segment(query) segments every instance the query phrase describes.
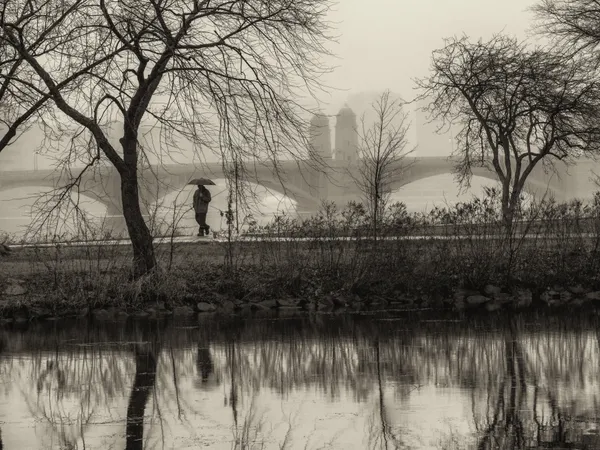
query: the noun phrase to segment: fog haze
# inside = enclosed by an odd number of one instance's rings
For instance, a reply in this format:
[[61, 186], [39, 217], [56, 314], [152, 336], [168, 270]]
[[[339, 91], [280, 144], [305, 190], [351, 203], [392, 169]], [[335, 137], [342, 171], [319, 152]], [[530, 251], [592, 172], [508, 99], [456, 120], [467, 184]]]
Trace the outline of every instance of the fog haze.
[[[488, 38], [499, 31], [521, 38], [527, 38], [531, 26], [532, 14], [527, 10], [535, 2], [528, 0], [508, 0], [501, 2], [489, 0], [426, 0], [398, 2], [393, 0], [343, 0], [334, 5], [329, 17], [337, 41], [328, 45], [335, 58], [327, 62], [336, 68], [322, 77], [322, 82], [330, 88], [330, 93], [321, 95], [322, 103], [313, 105], [329, 115], [333, 141], [336, 112], [347, 103], [359, 117], [368, 110], [369, 105], [387, 88], [396, 96], [410, 102], [416, 96], [413, 78], [427, 76], [432, 51], [444, 45], [443, 38], [465, 34], [473, 39]], [[422, 210], [436, 203], [458, 201], [458, 190], [452, 175], [443, 175], [413, 183], [394, 194], [394, 199], [404, 201], [411, 210]], [[0, 162], [5, 168], [27, 170], [52, 168], [57, 152], [45, 150], [35, 157], [33, 151], [43, 143], [43, 133], [34, 129], [0, 155]], [[425, 132], [421, 131], [417, 143], [417, 123], [424, 121], [415, 114], [415, 105], [406, 106], [410, 124], [408, 148], [416, 147], [415, 156], [449, 155], [451, 149], [450, 136], [436, 136], [433, 125]], [[31, 201], [18, 200], [26, 195], [35, 195], [37, 190], [33, 187], [28, 192], [0, 191], [0, 203], [3, 211], [0, 228], [14, 232], [14, 225], [25, 220], [23, 215]], [[188, 143], [182, 143], [178, 152], [169, 151], [171, 157], [161, 159], [166, 162], [197, 162], [201, 159], [215, 160], [210, 154], [197, 155]], [[265, 204], [261, 209], [269, 215], [283, 203], [289, 208], [291, 202], [263, 190], [261, 194]], [[482, 186], [491, 184], [490, 180], [474, 179], [471, 191], [459, 197], [464, 200], [474, 194], [480, 194]], [[218, 209], [225, 209], [224, 196], [216, 199], [214, 206]], [[89, 207], [96, 214], [103, 215], [102, 207], [93, 204]], [[150, 155], [151, 162], [157, 162], [162, 158]], [[5, 219], [10, 210], [11, 219]]]

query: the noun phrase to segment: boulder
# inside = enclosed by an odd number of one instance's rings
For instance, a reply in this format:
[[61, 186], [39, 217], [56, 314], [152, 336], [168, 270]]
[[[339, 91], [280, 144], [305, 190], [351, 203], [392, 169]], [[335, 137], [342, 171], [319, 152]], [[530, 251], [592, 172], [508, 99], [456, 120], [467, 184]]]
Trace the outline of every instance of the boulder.
[[493, 301], [487, 302], [485, 305], [486, 310], [489, 312], [493, 312], [498, 310], [501, 309], [502, 305], [496, 301], [495, 300]]
[[500, 292], [501, 293], [497, 293], [492, 296], [493, 299], [495, 303], [502, 304], [511, 303], [515, 300], [513, 295], [508, 293], [504, 293]]
[[453, 304], [453, 308], [458, 311], [461, 311], [465, 309], [465, 304], [464, 300], [458, 300]]
[[467, 297], [470, 296], [479, 295], [479, 292], [471, 290], [459, 288], [454, 292], [453, 297], [454, 301], [463, 300]]
[[206, 302], [200, 302], [197, 304], [197, 308], [199, 312], [212, 312], [216, 310], [217, 309], [216, 306], [210, 303]]
[[584, 296], [589, 300], [596, 300], [594, 301], [600, 300], [600, 291], [595, 291], [591, 292], [589, 292]]
[[92, 312], [93, 317], [98, 320], [109, 320], [111, 317], [110, 313], [105, 309], [101, 308], [99, 309], [94, 309]]
[[189, 306], [178, 306], [173, 309], [173, 315], [176, 316], [180, 316], [193, 315], [194, 313], [194, 309]]
[[527, 289], [520, 290], [516, 290], [514, 293], [515, 301], [515, 306], [518, 308], [525, 308], [530, 306], [533, 300], [533, 295], [531, 291]]
[[337, 294], [332, 296], [332, 300], [335, 307], [338, 308], [342, 308], [346, 307], [350, 305], [350, 299], [347, 295], [343, 294]]
[[267, 310], [273, 309], [277, 307], [277, 301], [274, 299], [266, 299], [268, 300], [263, 300], [257, 303], [253, 303], [253, 306], [257, 307], [258, 309]]
[[481, 305], [489, 301], [491, 299], [490, 298], [479, 294], [477, 295], [471, 295], [466, 298], [466, 302], [471, 306], [476, 306]]
[[299, 300], [298, 299], [290, 298], [282, 298], [277, 300], [277, 303], [279, 307], [298, 307]]
[[501, 293], [502, 291], [503, 290], [499, 287], [491, 284], [489, 284], [484, 287], [483, 291], [485, 295], [489, 296], [493, 296]]
[[576, 285], [578, 286], [570, 286], [568, 289], [568, 291], [572, 293], [573, 295], [580, 296], [586, 293], [586, 289], [580, 285]]
[[571, 305], [576, 306], [578, 307], [583, 305], [589, 301], [589, 300], [584, 297], [577, 297], [570, 303]]
[[220, 301], [220, 307], [225, 311], [229, 312], [233, 311], [236, 307], [236, 304], [231, 300], [227, 299]]

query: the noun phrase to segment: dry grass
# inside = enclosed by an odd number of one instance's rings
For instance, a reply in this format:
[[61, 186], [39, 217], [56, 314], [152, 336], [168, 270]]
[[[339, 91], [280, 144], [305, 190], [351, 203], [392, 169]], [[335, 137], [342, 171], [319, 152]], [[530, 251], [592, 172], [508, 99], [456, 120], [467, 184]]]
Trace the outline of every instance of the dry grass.
[[[110, 305], [133, 310], [147, 307], [148, 303], [191, 304], [201, 300], [219, 302], [225, 297], [245, 301], [270, 298], [293, 297], [310, 301], [331, 294], [342, 293], [366, 299], [397, 299], [401, 297], [449, 297], [456, 288], [480, 289], [488, 283], [507, 288], [522, 286], [539, 291], [556, 284], [569, 286], [578, 284], [600, 290], [600, 237], [589, 233], [600, 228], [600, 200], [585, 206], [575, 202], [565, 206], [546, 201], [523, 210], [519, 214], [520, 225], [508, 235], [498, 212], [497, 198], [492, 195], [485, 199], [433, 211], [426, 216], [407, 213], [402, 205], [393, 205], [378, 228], [376, 240], [370, 233], [368, 217], [359, 205], [351, 205], [339, 213], [333, 205], [324, 205], [320, 215], [303, 222], [281, 216], [266, 227], [250, 230], [263, 236], [282, 238], [278, 241], [214, 243], [170, 243], [156, 246], [158, 269], [153, 275], [134, 282], [129, 280], [130, 250], [127, 245], [79, 246], [61, 244], [50, 247], [15, 248], [10, 257], [0, 258], [0, 285], [9, 283], [11, 277], [23, 280], [34, 298], [53, 310], [91, 308]], [[387, 236], [411, 236], [430, 233], [433, 228], [448, 241], [431, 238], [419, 240], [380, 240]], [[339, 235], [354, 236], [359, 240], [349, 241], [323, 239]]]

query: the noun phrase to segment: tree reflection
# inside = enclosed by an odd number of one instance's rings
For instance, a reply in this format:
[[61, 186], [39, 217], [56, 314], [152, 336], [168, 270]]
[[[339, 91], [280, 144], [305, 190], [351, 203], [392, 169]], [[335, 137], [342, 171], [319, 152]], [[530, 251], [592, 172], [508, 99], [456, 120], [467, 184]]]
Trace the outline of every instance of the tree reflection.
[[[505, 362], [501, 374], [501, 379], [494, 394], [492, 388], [488, 392], [488, 397], [496, 396], [491, 409], [492, 416], [486, 428], [481, 432], [478, 449], [507, 448], [518, 449], [541, 448], [597, 448], [597, 442], [588, 447], [584, 442], [591, 438], [584, 429], [597, 420], [598, 411], [577, 414], [578, 407], [574, 398], [570, 403], [558, 399], [565, 396], [565, 389], [560, 387], [560, 378], [564, 379], [571, 385], [575, 380], [585, 386], [585, 379], [581, 362], [585, 360], [586, 344], [578, 341], [583, 339], [577, 336], [567, 347], [557, 346], [552, 342], [558, 336], [550, 336], [531, 343], [535, 351], [527, 353], [524, 348], [523, 340], [512, 323], [509, 334], [505, 335], [503, 353]], [[559, 368], [566, 359], [574, 362], [569, 367]], [[473, 411], [475, 423], [479, 422], [475, 410]], [[540, 387], [540, 375], [544, 382]], [[534, 353], [538, 358], [532, 360]]]
[[197, 370], [201, 377], [201, 383], [206, 384], [210, 376], [214, 371], [214, 366], [212, 358], [210, 351], [210, 344], [208, 341], [204, 343], [199, 342], [197, 348], [197, 353], [196, 364]]
[[[144, 446], [144, 419], [148, 401], [155, 387], [157, 376], [158, 358], [164, 345], [164, 336], [165, 322], [153, 323], [144, 322], [135, 327], [136, 341], [132, 344], [135, 362], [135, 373], [127, 407], [126, 440], [126, 450], [142, 450]], [[158, 419], [162, 420], [160, 414]]]
[[497, 390], [497, 397], [493, 411], [493, 416], [478, 445], [478, 449], [482, 450], [490, 448], [524, 448], [526, 440], [524, 430], [522, 414], [527, 396], [527, 387], [524, 356], [520, 344], [515, 326], [511, 323], [510, 332], [504, 336], [504, 354], [505, 362], [501, 380]]
[[398, 436], [393, 433], [392, 427], [385, 400], [384, 389], [384, 381], [382, 372], [381, 353], [381, 346], [379, 336], [377, 336], [374, 342], [376, 368], [377, 392], [377, 417], [380, 423], [379, 427], [374, 424], [369, 431], [369, 449], [375, 450], [380, 449], [388, 450], [393, 449], [395, 450], [405, 448], [404, 444]]
[[[226, 352], [228, 364], [230, 368], [231, 386], [230, 391], [229, 404], [231, 407], [233, 416], [234, 426], [236, 429], [238, 426], [238, 389], [236, 363], [236, 344], [235, 340], [228, 343], [226, 347]], [[227, 403], [227, 398], [225, 402]]]
[[[600, 339], [596, 343], [596, 331], [587, 333], [576, 330], [549, 330], [540, 325], [530, 332], [516, 321], [494, 330], [472, 325], [421, 324], [421, 328], [384, 322], [355, 323], [347, 318], [331, 320], [321, 317], [319, 323], [286, 321], [284, 326], [274, 321], [244, 321], [231, 327], [209, 325], [178, 332], [140, 324], [117, 331], [103, 331], [73, 345], [62, 335], [51, 349], [50, 339], [28, 334], [15, 340], [0, 330], [0, 339], [6, 340], [8, 354], [28, 339], [34, 349], [42, 346], [45, 351], [20, 350], [26, 358], [3, 358], [0, 373], [2, 390], [20, 390], [34, 419], [48, 425], [39, 439], [51, 439], [66, 448], [84, 444], [92, 448], [94, 443], [84, 442], [84, 433], [94, 437], [96, 432], [87, 432], [112, 415], [115, 401], [126, 418], [126, 449], [136, 449], [163, 445], [170, 448], [169, 430], [177, 430], [179, 440], [186, 427], [193, 431], [204, 430], [199, 421], [225, 419], [219, 426], [229, 430], [232, 425], [245, 442], [249, 424], [257, 425], [248, 414], [249, 399], [257, 398], [257, 404], [262, 405], [261, 395], [277, 395], [285, 402], [288, 396], [314, 394], [319, 402], [348, 401], [372, 405], [372, 409], [358, 413], [368, 424], [369, 449], [403, 449], [421, 437], [407, 424], [419, 416], [419, 402], [429, 400], [411, 393], [416, 385], [425, 387], [425, 394], [445, 396], [457, 412], [460, 402], [471, 403], [472, 414], [457, 418], [470, 430], [454, 436], [457, 448], [529, 448], [584, 447], [584, 442], [593, 438], [586, 431], [598, 415], [596, 404], [600, 374], [598, 370]], [[219, 385], [225, 394], [226, 414], [213, 414], [204, 398], [221, 401]], [[434, 413], [454, 421], [445, 406]], [[436, 429], [434, 439], [445, 439], [444, 432]], [[268, 428], [278, 427], [276, 423], [265, 423]]]
[[146, 405], [151, 394], [156, 380], [157, 359], [151, 345], [147, 344], [134, 344], [134, 349], [136, 369], [133, 383], [127, 409], [126, 442], [126, 450], [143, 450], [144, 418]]

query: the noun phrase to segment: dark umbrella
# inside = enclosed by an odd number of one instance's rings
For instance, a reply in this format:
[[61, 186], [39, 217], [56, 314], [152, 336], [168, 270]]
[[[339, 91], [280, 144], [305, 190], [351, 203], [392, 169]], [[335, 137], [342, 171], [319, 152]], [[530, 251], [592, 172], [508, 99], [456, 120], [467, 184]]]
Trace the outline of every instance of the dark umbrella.
[[196, 179], [192, 179], [188, 184], [197, 185], [215, 185], [215, 183], [211, 180], [207, 178], [194, 178]]

